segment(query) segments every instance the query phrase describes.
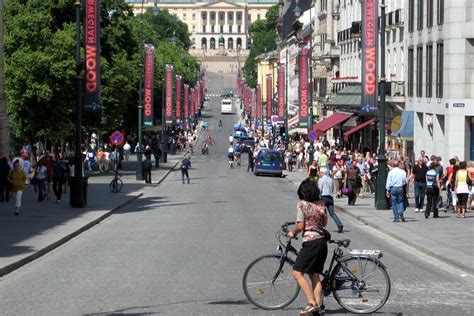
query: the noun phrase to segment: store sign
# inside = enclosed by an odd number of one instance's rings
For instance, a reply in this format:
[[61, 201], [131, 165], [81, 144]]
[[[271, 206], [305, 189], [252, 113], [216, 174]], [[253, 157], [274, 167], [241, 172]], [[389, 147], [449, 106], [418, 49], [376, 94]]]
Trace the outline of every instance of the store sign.
[[361, 105], [361, 115], [373, 114], [377, 109], [377, 83], [378, 79], [377, 74], [377, 48], [378, 34], [377, 30], [378, 8], [377, 0], [361, 0], [362, 8], [362, 32], [363, 32], [361, 45], [362, 53], [362, 82]]
[[85, 59], [85, 88], [83, 101], [84, 103], [84, 111], [87, 113], [98, 113], [100, 110], [100, 66], [99, 62], [100, 58], [100, 0], [85, 0], [84, 17], [84, 37]]
[[143, 89], [144, 97], [144, 104], [143, 108], [144, 120], [144, 126], [153, 126], [154, 120], [153, 106], [154, 102], [153, 101], [154, 97], [153, 93], [154, 89], [154, 46], [151, 44], [145, 44], [144, 48], [145, 50], [145, 60], [144, 67], [145, 71], [144, 84], [144, 91]]

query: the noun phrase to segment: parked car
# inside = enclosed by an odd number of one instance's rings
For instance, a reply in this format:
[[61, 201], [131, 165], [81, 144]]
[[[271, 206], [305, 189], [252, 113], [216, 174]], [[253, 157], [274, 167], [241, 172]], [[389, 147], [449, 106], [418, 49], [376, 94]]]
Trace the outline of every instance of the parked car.
[[255, 159], [255, 166], [254, 173], [255, 175], [264, 174], [271, 174], [279, 176], [283, 176], [282, 169], [283, 164], [282, 157], [280, 152], [268, 149], [261, 149], [258, 153]]

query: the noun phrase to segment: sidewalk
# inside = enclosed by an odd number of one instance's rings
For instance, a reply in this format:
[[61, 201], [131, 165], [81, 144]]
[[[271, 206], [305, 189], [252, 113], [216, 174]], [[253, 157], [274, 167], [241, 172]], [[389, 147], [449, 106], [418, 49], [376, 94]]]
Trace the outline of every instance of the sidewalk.
[[[414, 213], [414, 199], [410, 199], [410, 205], [405, 212], [406, 222], [394, 223], [392, 210], [375, 210], [373, 194], [362, 198], [357, 198], [356, 206], [347, 206], [347, 197], [334, 200], [337, 211], [344, 213], [368, 226], [376, 229], [426, 254], [470, 273], [474, 273], [474, 212], [468, 212], [465, 219], [456, 218], [453, 213], [440, 211], [438, 219], [424, 219], [424, 213]], [[306, 171], [285, 172], [287, 180], [296, 185], [306, 178]]]
[[0, 277], [45, 254], [98, 223], [119, 209], [140, 197], [144, 190], [152, 190], [169, 174], [182, 159], [184, 152], [174, 155], [168, 155], [168, 160], [166, 164], [160, 163], [160, 169], [152, 169], [152, 184], [146, 184], [142, 181], [136, 181], [135, 168], [136, 156], [131, 156], [131, 161], [123, 161], [122, 180], [124, 184], [120, 193], [110, 193], [109, 184], [113, 177], [113, 171], [103, 175], [95, 172], [88, 178], [87, 207], [82, 209], [76, 208], [71, 208], [69, 204], [70, 192], [68, 187], [67, 194], [63, 194], [61, 202], [56, 204], [56, 199], [51, 191], [49, 200], [45, 200], [41, 203], [37, 203], [37, 195], [31, 186], [23, 193], [22, 206], [20, 216], [14, 216], [14, 197], [7, 203], [0, 203]]

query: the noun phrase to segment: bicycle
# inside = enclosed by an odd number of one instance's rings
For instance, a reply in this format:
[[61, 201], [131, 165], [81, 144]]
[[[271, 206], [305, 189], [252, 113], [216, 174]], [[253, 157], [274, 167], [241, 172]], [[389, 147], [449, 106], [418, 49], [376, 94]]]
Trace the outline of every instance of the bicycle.
[[[383, 252], [376, 250], [350, 250], [346, 255], [341, 247], [347, 248], [350, 244], [349, 238], [342, 240], [330, 240], [329, 244], [336, 244], [329, 267], [322, 275], [322, 283], [324, 296], [328, 296], [332, 293], [338, 304], [347, 311], [359, 314], [373, 313], [383, 307], [390, 295], [391, 285], [389, 276], [384, 265], [379, 259], [383, 257]], [[242, 283], [245, 296], [253, 305], [266, 310], [279, 310], [289, 305], [298, 297], [300, 289], [297, 283], [293, 279], [292, 274], [294, 259], [287, 256], [291, 253], [297, 256], [298, 252], [291, 244], [291, 239], [287, 237], [288, 226], [296, 224], [293, 222], [286, 222], [275, 235], [279, 243], [278, 248], [278, 253], [265, 255], [254, 260], [245, 270]], [[287, 238], [286, 244], [281, 240], [282, 236]]]
[[112, 193], [116, 193], [120, 192], [123, 186], [123, 181], [120, 179], [122, 176], [118, 171], [116, 168], [114, 171], [114, 177], [110, 183], [109, 186], [110, 190]]

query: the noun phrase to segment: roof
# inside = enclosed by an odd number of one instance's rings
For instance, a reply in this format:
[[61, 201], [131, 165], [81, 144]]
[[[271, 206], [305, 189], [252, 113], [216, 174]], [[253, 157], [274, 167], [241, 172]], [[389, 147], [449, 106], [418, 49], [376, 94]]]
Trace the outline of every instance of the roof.
[[351, 85], [345, 87], [339, 91], [336, 95], [331, 98], [330, 101], [325, 103], [328, 106], [339, 107], [360, 108], [361, 104], [361, 85]]

